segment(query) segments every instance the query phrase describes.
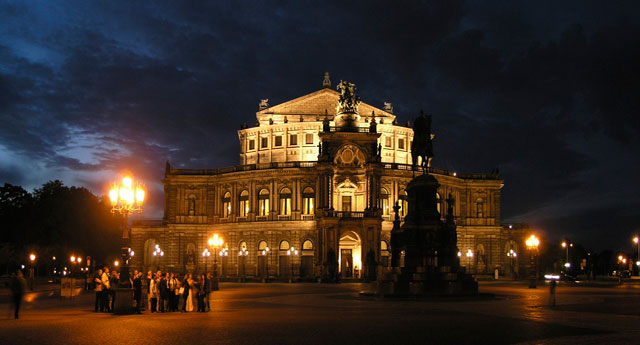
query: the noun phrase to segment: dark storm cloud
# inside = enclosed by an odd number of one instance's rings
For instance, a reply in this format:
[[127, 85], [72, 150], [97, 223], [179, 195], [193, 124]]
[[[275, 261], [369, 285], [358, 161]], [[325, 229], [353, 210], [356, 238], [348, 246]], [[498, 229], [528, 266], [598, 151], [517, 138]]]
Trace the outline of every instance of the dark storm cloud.
[[[637, 8], [635, 2], [622, 2], [611, 8], [598, 2], [519, 2], [491, 3], [475, 1], [367, 2], [228, 2], [174, 3], [84, 2], [62, 3], [44, 2], [29, 4], [0, 3], [0, 91], [0, 176], [9, 182], [38, 184], [57, 177], [101, 191], [114, 172], [128, 169], [150, 183], [152, 215], [157, 216], [162, 208], [161, 179], [165, 160], [178, 167], [211, 168], [237, 164], [237, 128], [240, 123], [254, 124], [258, 99], [268, 98], [273, 105], [319, 89], [323, 71], [330, 71], [335, 85], [340, 78], [356, 82], [363, 100], [375, 106], [391, 100], [402, 124], [417, 115], [420, 108], [434, 114], [436, 165], [457, 171], [482, 172], [499, 167], [505, 179], [502, 214], [505, 219], [531, 222], [551, 234], [576, 236], [588, 243], [613, 244], [638, 227], [638, 202], [631, 191], [637, 189], [640, 79]], [[602, 229], [609, 219], [616, 225], [618, 236], [607, 242]]]

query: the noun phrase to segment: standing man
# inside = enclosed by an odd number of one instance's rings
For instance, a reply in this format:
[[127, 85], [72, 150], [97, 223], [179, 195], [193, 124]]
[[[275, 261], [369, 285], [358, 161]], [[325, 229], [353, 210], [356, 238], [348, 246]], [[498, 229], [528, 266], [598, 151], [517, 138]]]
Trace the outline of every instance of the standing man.
[[101, 277], [102, 279], [102, 273], [103, 273], [102, 269], [99, 269], [94, 277], [95, 291], [95, 307], [94, 311], [98, 313], [98, 310], [103, 311], [102, 297], [102, 293], [103, 287]]
[[13, 277], [11, 285], [12, 297], [15, 309], [15, 319], [19, 319], [19, 311], [25, 290], [26, 290], [26, 282], [21, 271], [17, 269], [16, 275]]
[[211, 286], [211, 273], [207, 273], [205, 277], [203, 286], [205, 295], [206, 311], [208, 312], [211, 310], [210, 305], [210, 296], [212, 291]]
[[110, 282], [109, 271], [108, 267], [105, 266], [101, 277], [102, 285], [102, 304], [101, 311], [103, 311], [110, 312], [109, 307], [109, 300], [110, 294], [109, 290], [111, 286]]
[[160, 296], [159, 301], [159, 312], [165, 313], [165, 304], [168, 298], [168, 288], [167, 286], [168, 282], [167, 277], [162, 275], [161, 271], [158, 271], [157, 273], [159, 281], [159, 292]]
[[142, 283], [141, 279], [142, 273], [137, 273], [137, 271], [135, 271], [132, 285], [134, 290], [134, 300], [136, 301], [136, 305], [135, 310], [137, 314], [141, 314], [141, 310], [142, 290]]

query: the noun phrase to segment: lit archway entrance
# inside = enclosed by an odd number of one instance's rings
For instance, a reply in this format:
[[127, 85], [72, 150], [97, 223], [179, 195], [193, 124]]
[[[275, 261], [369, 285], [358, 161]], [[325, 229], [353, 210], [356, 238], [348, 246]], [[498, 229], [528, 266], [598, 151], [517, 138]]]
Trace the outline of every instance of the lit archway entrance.
[[339, 243], [339, 257], [338, 259], [341, 277], [347, 279], [355, 278], [358, 279], [361, 277], [362, 261], [361, 241], [359, 236], [353, 231], [349, 231], [342, 234]]

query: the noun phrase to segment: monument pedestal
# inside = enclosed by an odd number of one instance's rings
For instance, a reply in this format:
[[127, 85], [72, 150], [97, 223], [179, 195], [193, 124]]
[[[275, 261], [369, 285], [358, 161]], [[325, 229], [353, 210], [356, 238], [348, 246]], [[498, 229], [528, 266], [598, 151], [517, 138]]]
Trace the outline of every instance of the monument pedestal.
[[133, 314], [134, 310], [133, 305], [133, 296], [134, 292], [132, 288], [121, 288], [119, 287], [115, 289], [115, 301], [114, 306], [113, 313], [120, 315]]

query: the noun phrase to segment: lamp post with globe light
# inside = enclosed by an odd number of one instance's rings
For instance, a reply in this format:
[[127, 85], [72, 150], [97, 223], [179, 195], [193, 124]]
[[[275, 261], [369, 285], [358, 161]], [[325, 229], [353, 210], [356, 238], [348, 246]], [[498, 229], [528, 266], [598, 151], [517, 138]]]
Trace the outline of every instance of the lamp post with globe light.
[[128, 215], [134, 213], [142, 213], [142, 205], [145, 199], [146, 192], [143, 186], [140, 182], [134, 184], [133, 178], [129, 176], [125, 176], [120, 183], [114, 182], [109, 192], [109, 196], [112, 207], [112, 213], [117, 213], [123, 216], [122, 230], [122, 240], [120, 278], [118, 286], [115, 290], [116, 294], [116, 302], [114, 308], [114, 313], [119, 314], [129, 314], [133, 312], [133, 291], [130, 280], [129, 269], [129, 262], [132, 256], [131, 245], [131, 231], [128, 225]]
[[293, 261], [294, 256], [298, 256], [299, 252], [293, 247], [291, 247], [287, 252], [288, 257], [289, 255], [291, 272], [289, 279], [289, 283], [293, 283], [294, 279], [294, 265]]
[[637, 248], [637, 258], [636, 265], [638, 269], [638, 274], [640, 277], [640, 237], [636, 236], [633, 238], [633, 242], [636, 244]]
[[566, 241], [562, 241], [561, 244], [562, 248], [564, 248], [566, 253], [566, 260], [564, 266], [568, 272], [569, 268], [570, 270], [571, 264], [569, 260], [569, 248], [572, 247], [573, 247], [573, 243], [569, 243], [565, 240]]
[[208, 241], [208, 245], [214, 249], [214, 260], [212, 286], [212, 290], [219, 290], [218, 278], [217, 257], [217, 250], [222, 247], [224, 242], [222, 238], [218, 234], [214, 234]]
[[35, 283], [36, 277], [35, 270], [36, 256], [34, 253], [30, 253], [29, 257], [30, 265], [29, 275], [30, 281], [30, 286], [31, 290], [35, 290], [36, 281]]
[[248, 251], [247, 249], [243, 247], [239, 252], [238, 255], [239, 259], [242, 260], [242, 270], [241, 275], [240, 282], [245, 282], [246, 280], [246, 258], [248, 255]]
[[530, 281], [529, 288], [537, 288], [537, 257], [538, 247], [540, 243], [539, 239], [533, 234], [525, 241], [525, 243], [530, 252], [530, 263], [532, 270], [532, 276]]
[[262, 280], [263, 280], [263, 283], [268, 283], [269, 275], [268, 263], [269, 255], [270, 248], [268, 246], [263, 250], [262, 250], [261, 254], [265, 259], [265, 272], [264, 272]]

